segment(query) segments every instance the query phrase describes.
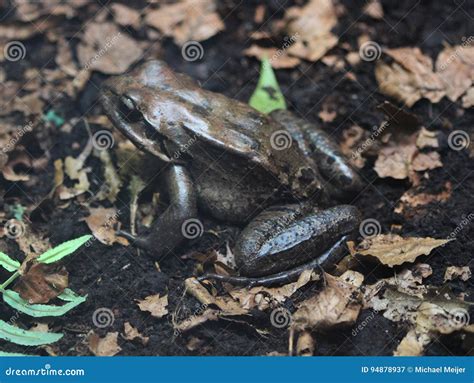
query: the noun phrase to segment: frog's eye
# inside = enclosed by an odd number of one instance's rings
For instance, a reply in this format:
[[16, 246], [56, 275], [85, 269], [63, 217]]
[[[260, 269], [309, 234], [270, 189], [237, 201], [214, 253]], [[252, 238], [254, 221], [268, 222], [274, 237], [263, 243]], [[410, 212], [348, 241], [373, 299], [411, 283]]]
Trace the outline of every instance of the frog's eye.
[[135, 102], [132, 98], [126, 96], [122, 96], [120, 99], [120, 109], [121, 113], [125, 120], [131, 123], [137, 122], [142, 120], [143, 118], [142, 114], [137, 106]]

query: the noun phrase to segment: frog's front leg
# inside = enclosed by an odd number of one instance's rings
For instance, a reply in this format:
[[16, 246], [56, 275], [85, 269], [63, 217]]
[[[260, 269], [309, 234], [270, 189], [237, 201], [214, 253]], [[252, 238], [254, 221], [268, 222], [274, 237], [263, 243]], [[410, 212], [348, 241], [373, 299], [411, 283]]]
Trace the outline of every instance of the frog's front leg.
[[329, 193], [338, 197], [344, 197], [348, 194], [358, 193], [362, 188], [363, 184], [359, 176], [349, 164], [347, 160], [340, 151], [337, 145], [326, 132], [316, 125], [299, 118], [292, 113], [286, 110], [278, 110], [271, 113], [272, 117], [283, 125], [288, 131], [301, 149], [305, 154], [313, 158], [324, 178], [333, 186], [329, 188]]
[[197, 210], [196, 195], [193, 182], [188, 172], [182, 165], [170, 164], [168, 169], [166, 170], [164, 179], [169, 199], [169, 206], [165, 212], [153, 223], [150, 233], [143, 237], [135, 237], [125, 232], [120, 232], [120, 234], [133, 241], [137, 246], [149, 251], [152, 256], [157, 259], [168, 254], [181, 244], [185, 237], [183, 233], [183, 224], [188, 220], [197, 216]]
[[359, 225], [360, 215], [356, 207], [348, 205], [342, 205], [322, 210], [312, 207], [309, 203], [278, 206], [267, 209], [254, 218], [242, 232], [237, 241], [234, 250], [235, 259], [239, 274], [245, 277], [221, 277], [214, 275], [203, 276], [212, 279], [218, 279], [237, 284], [273, 284], [294, 279], [305, 269], [314, 268], [318, 265], [324, 267], [336, 264], [342, 258], [346, 241]]

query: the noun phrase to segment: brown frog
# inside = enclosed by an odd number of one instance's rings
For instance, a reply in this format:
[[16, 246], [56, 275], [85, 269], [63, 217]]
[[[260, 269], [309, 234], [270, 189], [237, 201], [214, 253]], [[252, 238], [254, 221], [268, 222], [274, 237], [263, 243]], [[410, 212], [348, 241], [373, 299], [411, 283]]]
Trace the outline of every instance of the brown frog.
[[127, 74], [109, 79], [103, 85], [100, 99], [106, 113], [115, 126], [139, 148], [167, 163], [160, 175], [166, 185], [170, 203], [166, 211], [157, 219], [148, 235], [135, 237], [127, 233], [123, 234], [157, 258], [167, 255], [188, 238], [199, 236], [202, 232], [202, 223], [197, 219], [199, 210], [219, 220], [245, 226], [236, 242], [234, 253], [240, 277], [205, 276], [240, 284], [257, 283], [268, 284], [281, 283], [295, 278], [306, 268], [329, 264], [340, 259], [345, 241], [359, 224], [359, 213], [355, 207], [348, 205], [331, 206], [334, 201], [361, 190], [360, 178], [347, 163], [336, 145], [324, 131], [284, 110], [275, 111], [268, 116], [261, 113], [246, 104], [203, 89], [188, 76], [173, 72], [164, 62], [155, 60], [146, 63]]

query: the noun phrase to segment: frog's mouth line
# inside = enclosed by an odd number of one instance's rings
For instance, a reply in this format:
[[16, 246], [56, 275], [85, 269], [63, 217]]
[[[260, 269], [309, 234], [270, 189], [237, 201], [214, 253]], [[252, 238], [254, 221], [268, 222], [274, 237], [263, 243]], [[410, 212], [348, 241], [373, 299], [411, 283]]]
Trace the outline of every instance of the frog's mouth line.
[[99, 99], [107, 116], [120, 131], [140, 149], [142, 149], [166, 162], [172, 162], [171, 158], [166, 155], [162, 150], [160, 143], [158, 141], [147, 138], [144, 133], [146, 129], [145, 124], [147, 123], [143, 119], [135, 122], [128, 121], [120, 111], [120, 97], [111, 90], [109, 89], [103, 89], [100, 95]]

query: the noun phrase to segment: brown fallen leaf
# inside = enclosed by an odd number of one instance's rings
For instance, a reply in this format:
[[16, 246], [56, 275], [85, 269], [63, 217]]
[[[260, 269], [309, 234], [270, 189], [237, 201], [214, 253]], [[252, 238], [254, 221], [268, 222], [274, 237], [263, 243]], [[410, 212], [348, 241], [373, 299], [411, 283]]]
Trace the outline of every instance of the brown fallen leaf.
[[313, 356], [314, 351], [315, 347], [315, 343], [313, 337], [312, 337], [310, 332], [305, 331], [301, 334], [300, 334], [298, 338], [296, 347], [297, 355], [300, 356]]
[[157, 29], [166, 36], [172, 37], [177, 44], [181, 46], [190, 41], [203, 41], [213, 36], [219, 32], [225, 29], [225, 25], [216, 10], [217, 9], [215, 0], [180, 0], [170, 4], [161, 4], [159, 8], [146, 13], [145, 22], [149, 25]]
[[50, 265], [41, 263], [37, 263], [29, 267], [27, 271], [23, 274], [15, 285], [14, 290], [18, 292], [23, 299], [27, 300], [30, 304], [47, 303], [61, 294], [68, 285], [68, 273], [64, 266], [60, 266], [52, 264]]
[[95, 238], [96, 238], [102, 243], [109, 246], [117, 242], [123, 245], [128, 245], [128, 241], [124, 238], [116, 235], [116, 230], [115, 225], [117, 224], [119, 215], [115, 208], [106, 208], [101, 207], [97, 208], [89, 208], [90, 215], [84, 219]]
[[152, 316], [159, 318], [164, 316], [169, 313], [167, 308], [168, 304], [168, 294], [162, 297], [158, 294], [154, 295], [151, 295], [142, 300], [136, 300], [139, 307], [141, 311], [146, 311], [150, 312]]
[[118, 332], [107, 333], [105, 337], [102, 338], [98, 335], [92, 331], [88, 334], [87, 341], [87, 345], [89, 349], [94, 355], [99, 356], [111, 356], [115, 355], [121, 351], [121, 348], [118, 344]]
[[423, 356], [425, 347], [432, 341], [430, 335], [425, 332], [419, 332], [415, 329], [410, 329], [403, 339], [400, 342], [393, 354], [395, 356]]
[[417, 192], [417, 188], [410, 189], [404, 193], [401, 197], [397, 206], [394, 210], [394, 212], [399, 214], [403, 214], [408, 211], [410, 211], [418, 207], [427, 205], [434, 202], [444, 202], [448, 200], [451, 196], [452, 190], [452, 183], [447, 180], [442, 191], [436, 194], [424, 193], [425, 192], [419, 193]]
[[364, 256], [376, 257], [381, 263], [390, 267], [402, 264], [406, 262], [414, 262], [416, 258], [422, 255], [428, 255], [433, 249], [448, 243], [452, 239], [436, 239], [428, 237], [424, 238], [420, 237], [410, 237], [404, 238], [398, 235], [392, 234], [380, 234], [372, 238], [366, 238], [357, 246], [356, 250], [357, 254]]
[[365, 14], [373, 18], [374, 19], [379, 20], [383, 19], [384, 15], [382, 5], [379, 0], [371, 0], [365, 5], [363, 10]]
[[438, 75], [445, 87], [445, 92], [447, 97], [454, 102], [471, 88], [472, 82], [474, 78], [474, 46], [470, 46], [468, 43], [464, 45], [454, 46], [447, 46], [438, 55], [436, 63], [436, 68]]
[[462, 104], [464, 108], [469, 108], [474, 106], [474, 87], [471, 87], [462, 98]]
[[414, 143], [398, 144], [393, 143], [382, 148], [379, 152], [378, 157], [375, 163], [374, 168], [379, 177], [384, 178], [389, 177], [397, 179], [401, 179], [410, 178], [413, 183], [416, 176], [415, 171], [422, 171], [434, 169], [442, 166], [439, 153], [435, 152], [424, 153], [420, 152]]
[[114, 3], [110, 5], [110, 6], [116, 23], [122, 26], [131, 26], [137, 30], [140, 26], [140, 19], [141, 15], [138, 11], [125, 5], [118, 3]]
[[335, 277], [325, 273], [326, 281], [326, 285], [324, 290], [308, 299], [297, 304], [297, 309], [292, 316], [292, 322], [291, 326], [292, 330], [301, 331], [308, 329], [314, 330], [319, 329], [331, 328], [337, 325], [349, 325], [355, 322], [358, 316], [362, 306], [362, 297], [359, 290], [364, 278], [363, 274], [350, 270], [339, 277]]
[[107, 74], [119, 74], [124, 72], [136, 61], [142, 56], [143, 51], [134, 39], [125, 33], [120, 31], [115, 24], [104, 22], [100, 23], [96, 22], [87, 23], [83, 37], [77, 48], [78, 59], [85, 70], [95, 70]]
[[287, 68], [293, 68], [297, 66], [301, 61], [297, 58], [289, 55], [287, 50], [283, 49], [278, 49], [273, 47], [267, 48], [263, 47], [253, 44], [252, 46], [243, 51], [246, 56], [254, 57], [258, 58], [261, 62], [264, 58], [268, 59], [272, 67], [276, 69]]
[[454, 266], [448, 266], [445, 272], [444, 279], [445, 282], [451, 280], [457, 279], [458, 278], [462, 280], [463, 281], [467, 281], [472, 275], [471, 271], [469, 267], [469, 266], [460, 267]]
[[124, 322], [124, 330], [123, 337], [128, 340], [130, 340], [139, 339], [143, 345], [147, 344], [149, 340], [149, 337], [144, 336], [134, 327], [128, 322]]
[[288, 48], [288, 54], [303, 59], [311, 61], [316, 61], [323, 57], [327, 52], [336, 45], [339, 38], [330, 31], [337, 25], [337, 19], [336, 8], [331, 0], [310, 0], [304, 7], [295, 6], [287, 9], [284, 18], [287, 24], [286, 28], [289, 35], [295, 37], [295, 43]]
[[437, 148], [439, 147], [438, 137], [437, 136], [437, 132], [427, 130], [426, 128], [422, 127], [420, 131], [419, 130], [418, 135], [416, 139], [416, 146], [421, 149], [426, 147]]

